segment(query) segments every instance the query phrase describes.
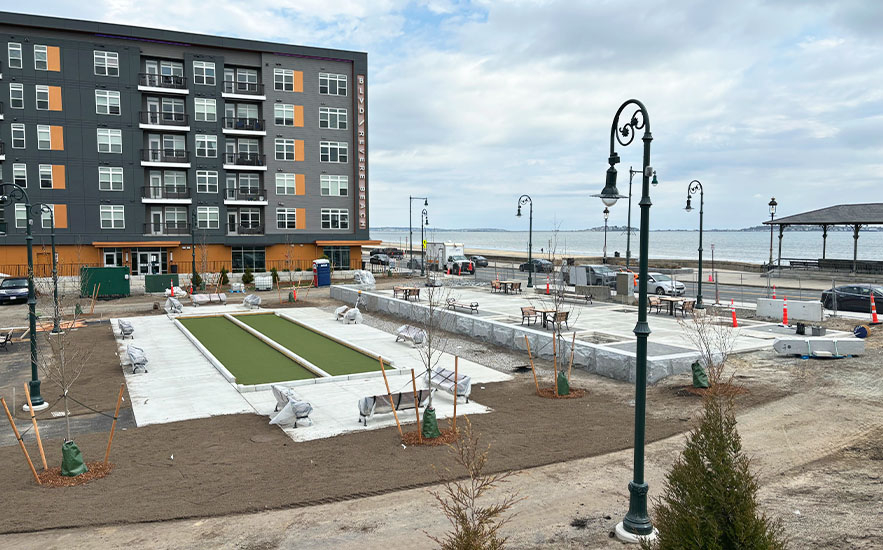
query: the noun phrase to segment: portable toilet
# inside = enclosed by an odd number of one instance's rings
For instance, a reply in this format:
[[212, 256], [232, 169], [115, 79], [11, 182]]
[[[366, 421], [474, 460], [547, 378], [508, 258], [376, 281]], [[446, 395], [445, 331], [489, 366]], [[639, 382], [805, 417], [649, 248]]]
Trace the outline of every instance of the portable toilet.
[[315, 287], [330, 286], [331, 282], [331, 265], [329, 260], [325, 259], [318, 259], [313, 261], [313, 284]]

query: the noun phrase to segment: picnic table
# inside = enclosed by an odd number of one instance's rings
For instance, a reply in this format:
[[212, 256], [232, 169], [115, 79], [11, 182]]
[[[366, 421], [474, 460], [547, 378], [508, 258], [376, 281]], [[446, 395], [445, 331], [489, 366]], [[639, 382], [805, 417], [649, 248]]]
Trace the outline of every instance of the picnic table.
[[394, 287], [394, 298], [398, 298], [400, 294], [403, 299], [408, 300], [412, 297], [419, 301], [420, 289], [417, 287]]
[[535, 308], [535, 312], [541, 315], [541, 319], [542, 327], [547, 328], [548, 323], [549, 319], [555, 319], [555, 314], [559, 311], [554, 308]]
[[669, 314], [670, 316], [674, 316], [675, 308], [676, 305], [679, 305], [687, 299], [683, 297], [672, 296], [660, 295], [658, 297], [661, 302], [668, 302]]
[[499, 281], [501, 287], [503, 291], [507, 294], [510, 292], [515, 292], [520, 289], [521, 281], [505, 280], [503, 281]]

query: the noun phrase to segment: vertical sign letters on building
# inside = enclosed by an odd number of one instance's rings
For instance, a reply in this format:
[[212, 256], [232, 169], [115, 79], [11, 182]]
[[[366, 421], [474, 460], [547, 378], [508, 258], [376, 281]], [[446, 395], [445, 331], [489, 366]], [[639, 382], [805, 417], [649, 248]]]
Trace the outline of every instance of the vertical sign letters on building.
[[358, 220], [360, 229], [367, 229], [367, 174], [366, 170], [367, 160], [366, 130], [365, 115], [365, 75], [357, 75], [357, 119], [358, 125], [357, 129], [358, 145], [357, 149], [358, 155]]

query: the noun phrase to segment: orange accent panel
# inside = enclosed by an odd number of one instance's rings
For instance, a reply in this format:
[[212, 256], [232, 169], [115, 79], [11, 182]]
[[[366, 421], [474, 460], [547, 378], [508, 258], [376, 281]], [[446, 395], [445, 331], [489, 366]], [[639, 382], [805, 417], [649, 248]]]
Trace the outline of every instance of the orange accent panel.
[[55, 46], [47, 46], [47, 51], [48, 71], [60, 71], [60, 48]]
[[305, 174], [295, 174], [295, 195], [305, 195]]
[[295, 161], [305, 161], [304, 146], [304, 140], [295, 140]]
[[382, 240], [366, 240], [362, 241], [352, 240], [329, 240], [327, 241], [316, 241], [317, 246], [378, 246], [382, 244]]
[[63, 126], [50, 126], [50, 149], [53, 150], [63, 151], [64, 149]]
[[300, 105], [294, 105], [294, 127], [304, 127], [304, 107]]
[[181, 245], [181, 241], [109, 241], [106, 242], [94, 241], [90, 245], [97, 248], [120, 248], [155, 247], [177, 247]]
[[293, 92], [303, 92], [303, 71], [293, 71]]
[[54, 212], [54, 221], [56, 229], [62, 228], [66, 229], [68, 226], [67, 205], [63, 204], [53, 204]]
[[305, 229], [305, 208], [296, 208], [296, 225], [295, 229]]
[[65, 172], [65, 165], [52, 165], [52, 189], [66, 189]]
[[62, 94], [60, 86], [49, 86], [49, 111], [62, 111]]

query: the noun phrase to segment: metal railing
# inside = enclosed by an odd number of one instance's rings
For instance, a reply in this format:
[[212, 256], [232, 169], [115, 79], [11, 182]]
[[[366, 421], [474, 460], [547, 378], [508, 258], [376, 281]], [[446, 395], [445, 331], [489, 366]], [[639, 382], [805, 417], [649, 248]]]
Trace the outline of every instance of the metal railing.
[[266, 195], [263, 188], [250, 188], [246, 189], [234, 188], [227, 188], [225, 191], [225, 200], [253, 201], [266, 200]]
[[224, 129], [232, 130], [253, 131], [267, 131], [264, 119], [237, 117], [224, 117], [222, 121]]
[[5, 154], [5, 143], [2, 141], [0, 141], [0, 155]]
[[140, 122], [143, 124], [161, 125], [170, 126], [187, 126], [189, 121], [188, 115], [184, 113], [174, 112], [142, 111], [140, 113]]
[[264, 223], [256, 222], [242, 222], [238, 223], [227, 223], [228, 234], [235, 235], [262, 235], [264, 232]]
[[255, 95], [259, 96], [264, 95], [264, 85], [261, 83], [253, 83], [225, 80], [223, 82], [223, 93], [227, 93], [247, 95]]
[[153, 199], [187, 199], [191, 198], [191, 190], [186, 187], [145, 186], [141, 188], [142, 190], [142, 198]]
[[265, 155], [257, 153], [224, 153], [224, 164], [240, 166], [265, 166], [266, 164]]
[[144, 235], [185, 235], [190, 233], [190, 224], [187, 222], [180, 221], [182, 222], [150, 222], [144, 224]]
[[142, 160], [150, 162], [181, 163], [185, 163], [190, 161], [190, 154], [188, 150], [172, 149], [142, 149]]
[[187, 81], [184, 76], [172, 75], [163, 75], [151, 73], [139, 73], [139, 85], [150, 87], [172, 89], [180, 90], [187, 89]]

